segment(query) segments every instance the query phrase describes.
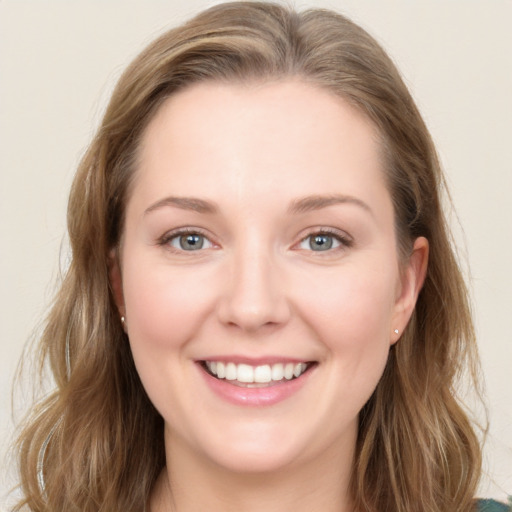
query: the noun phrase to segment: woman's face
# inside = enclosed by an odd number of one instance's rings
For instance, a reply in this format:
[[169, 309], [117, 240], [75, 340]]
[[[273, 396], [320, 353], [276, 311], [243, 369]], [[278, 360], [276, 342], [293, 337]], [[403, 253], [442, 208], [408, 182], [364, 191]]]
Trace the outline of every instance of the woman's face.
[[426, 241], [417, 239], [410, 261], [399, 263], [392, 205], [382, 169], [376, 132], [372, 124], [343, 100], [313, 86], [292, 80], [251, 86], [204, 83], [190, 87], [168, 99], [148, 126], [140, 150], [140, 160], [128, 205], [120, 259], [121, 277], [112, 272], [118, 305], [127, 322], [127, 329], [135, 363], [149, 397], [165, 420], [167, 455], [179, 457], [188, 454], [235, 471], [269, 471], [330, 456], [352, 456], [356, 437], [358, 413], [375, 388], [385, 366], [389, 350], [408, 321], [422, 280], [426, 259]]

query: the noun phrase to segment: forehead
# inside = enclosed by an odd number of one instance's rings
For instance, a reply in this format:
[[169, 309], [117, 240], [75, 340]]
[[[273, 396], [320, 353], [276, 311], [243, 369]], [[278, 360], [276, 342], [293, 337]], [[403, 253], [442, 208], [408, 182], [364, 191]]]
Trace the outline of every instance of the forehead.
[[278, 82], [247, 84], [230, 84], [211, 82], [196, 84], [170, 97], [157, 112], [145, 131], [139, 153], [139, 166], [136, 172], [134, 186], [141, 194], [149, 197], [164, 193], [204, 195], [245, 199], [264, 196], [277, 187], [288, 195], [323, 194], [327, 193], [362, 194], [385, 191], [377, 130], [369, 120], [345, 100], [321, 88], [296, 80], [287, 80]]

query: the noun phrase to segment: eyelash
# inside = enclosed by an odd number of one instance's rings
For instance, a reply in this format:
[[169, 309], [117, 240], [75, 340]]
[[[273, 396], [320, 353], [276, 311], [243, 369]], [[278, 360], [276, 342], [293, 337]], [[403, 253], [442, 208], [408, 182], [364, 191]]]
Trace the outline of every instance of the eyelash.
[[[301, 239], [299, 243], [294, 246], [314, 253], [332, 252], [349, 248], [353, 246], [353, 242], [352, 238], [334, 229], [326, 228], [317, 228], [312, 230], [305, 236]], [[199, 252], [205, 249], [201, 246], [199, 249], [188, 251], [184, 249], [174, 247], [170, 244], [174, 240], [187, 235], [196, 235], [201, 237], [212, 246], [214, 245], [206, 233], [197, 228], [180, 228], [164, 234], [158, 241], [158, 246], [165, 246], [170, 250], [177, 253], [194, 252]], [[301, 245], [314, 237], [321, 237], [324, 236], [334, 239], [339, 245], [335, 247], [330, 247], [324, 250], [315, 251], [310, 248], [301, 248]]]
[[187, 250], [174, 247], [171, 244], [172, 241], [181, 237], [189, 235], [196, 235], [201, 237], [210, 244], [215, 245], [211, 241], [207, 234], [200, 229], [196, 228], [178, 228], [178, 229], [168, 232], [161, 237], [158, 241], [158, 246], [164, 246], [171, 251], [177, 253], [195, 252], [199, 252], [204, 248], [202, 247], [195, 250], [187, 251]]
[[325, 236], [333, 239], [340, 244], [336, 247], [329, 247], [328, 249], [317, 251], [313, 251], [311, 248], [305, 249], [314, 253], [330, 252], [330, 253], [341, 250], [349, 248], [353, 246], [353, 239], [347, 235], [337, 230], [328, 228], [315, 228], [309, 232], [306, 236], [302, 238], [298, 245], [301, 246], [301, 245], [314, 237], [320, 237]]

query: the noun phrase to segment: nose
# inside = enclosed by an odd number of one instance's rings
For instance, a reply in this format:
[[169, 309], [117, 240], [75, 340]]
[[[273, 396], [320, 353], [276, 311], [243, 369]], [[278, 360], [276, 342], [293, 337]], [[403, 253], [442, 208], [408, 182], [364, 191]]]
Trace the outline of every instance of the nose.
[[218, 317], [223, 324], [237, 327], [248, 332], [253, 332], [265, 327], [272, 327], [276, 328], [286, 323], [290, 316], [290, 307], [283, 275], [271, 253], [260, 248], [254, 251], [247, 251], [232, 255], [227, 274], [224, 290], [218, 306]]

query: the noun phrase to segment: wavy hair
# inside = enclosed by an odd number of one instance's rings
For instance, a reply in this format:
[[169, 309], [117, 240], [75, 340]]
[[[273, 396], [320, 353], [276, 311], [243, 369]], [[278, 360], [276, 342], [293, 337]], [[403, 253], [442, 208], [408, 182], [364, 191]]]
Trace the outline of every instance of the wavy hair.
[[142, 388], [118, 315], [109, 281], [109, 253], [119, 244], [140, 139], [156, 111], [170, 95], [194, 83], [204, 81], [246, 82], [298, 78], [346, 99], [375, 124], [380, 134], [384, 170], [393, 203], [400, 254], [407, 255], [416, 236], [429, 239], [430, 253], [427, 276], [412, 318], [398, 343], [393, 346], [381, 381], [361, 412], [352, 486], [357, 512], [464, 512], [471, 511], [481, 463], [480, 447], [465, 410], [456, 398], [455, 385], [463, 368], [476, 380], [477, 359], [467, 291], [459, 268], [441, 203], [444, 181], [433, 142], [413, 100], [391, 59], [367, 32], [343, 16], [321, 8], [300, 12], [267, 2], [236, 2], [218, 5], [159, 37], [134, 60], [119, 80], [96, 135], [80, 163], [71, 191], [68, 209], [68, 227], [72, 258], [56, 297], [40, 341], [40, 356], [48, 362], [56, 384], [53, 392], [34, 407], [20, 434], [18, 448], [23, 497], [15, 510], [99, 512], [143, 511], [164, 461], [163, 422]]

